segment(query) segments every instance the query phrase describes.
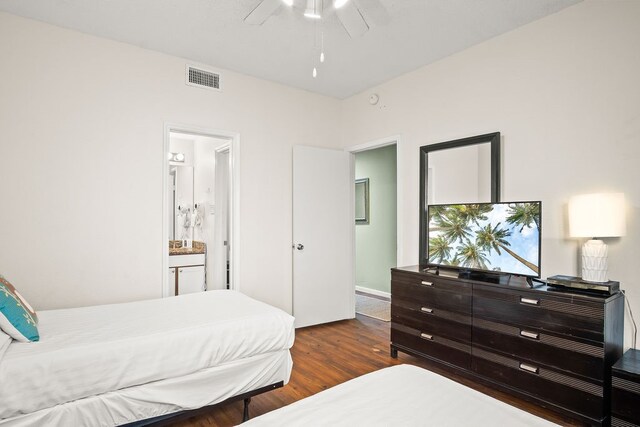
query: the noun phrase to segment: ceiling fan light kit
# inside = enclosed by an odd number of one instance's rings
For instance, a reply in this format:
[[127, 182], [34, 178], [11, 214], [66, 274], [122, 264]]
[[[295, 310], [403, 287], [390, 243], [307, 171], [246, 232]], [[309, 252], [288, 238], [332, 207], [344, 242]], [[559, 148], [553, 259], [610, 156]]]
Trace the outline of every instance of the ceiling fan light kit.
[[[326, 17], [323, 13], [331, 14], [330, 8], [324, 9], [325, 0], [260, 0], [257, 5], [244, 19], [245, 23], [256, 25], [262, 25], [271, 15], [276, 14], [283, 4], [295, 11], [302, 11], [303, 17], [315, 21], [323, 21]], [[349, 36], [353, 38], [361, 36], [369, 30], [369, 26], [360, 10], [356, 4], [347, 0], [327, 0], [325, 4], [331, 4], [335, 11], [335, 15]], [[314, 66], [312, 72], [312, 77], [317, 79], [318, 71], [318, 67], [325, 62], [324, 41], [324, 33], [322, 29], [315, 25], [314, 29], [317, 41], [319, 29], [321, 32], [321, 43], [319, 51], [319, 63], [318, 60], [318, 45], [314, 44], [313, 54], [314, 60]], [[369, 0], [372, 2], [380, 0]]]
[[[251, 25], [262, 25], [271, 16], [277, 13], [283, 4], [297, 12], [302, 11], [301, 15], [308, 19], [316, 21], [324, 19], [323, 11], [330, 15], [333, 11], [349, 36], [352, 38], [360, 37], [370, 29], [369, 24], [356, 3], [348, 0], [329, 0], [333, 7], [324, 9], [324, 0], [259, 0], [254, 9], [244, 18], [244, 22]], [[380, 5], [380, 0], [368, 0], [367, 5], [372, 6]], [[381, 22], [389, 19], [388, 14], [385, 12], [383, 17], [378, 19]], [[373, 10], [377, 10], [375, 6]]]
[[322, 0], [308, 0], [306, 10], [305, 8], [304, 16], [311, 19], [322, 19]]
[[[333, 2], [333, 6], [337, 9], [342, 7], [350, 0], [334, 0]], [[290, 7], [294, 5], [294, 0], [281, 0], [284, 4]], [[307, 3], [313, 2], [313, 0], [312, 0], [311, 1]], [[313, 9], [308, 7], [307, 9]]]

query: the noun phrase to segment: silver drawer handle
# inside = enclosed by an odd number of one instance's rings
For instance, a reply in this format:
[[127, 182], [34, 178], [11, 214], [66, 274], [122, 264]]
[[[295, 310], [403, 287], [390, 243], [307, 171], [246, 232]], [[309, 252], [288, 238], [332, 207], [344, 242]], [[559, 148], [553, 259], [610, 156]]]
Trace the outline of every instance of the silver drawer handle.
[[519, 364], [520, 369], [525, 371], [533, 373], [538, 374], [538, 368], [533, 366], [522, 363]]
[[520, 300], [521, 303], [533, 305], [539, 305], [539, 301], [540, 300], [521, 297]]
[[421, 307], [421, 311], [427, 313], [431, 313], [429, 314], [433, 313], [433, 309], [425, 307]]
[[520, 330], [520, 335], [524, 337], [530, 338], [538, 340], [539, 338], [539, 334], [537, 333], [529, 332], [524, 330]]
[[425, 286], [433, 286], [433, 282], [425, 281], [421, 281], [421, 284]]
[[421, 338], [428, 340], [432, 340], [433, 338], [433, 336], [429, 334], [423, 333], [420, 334]]

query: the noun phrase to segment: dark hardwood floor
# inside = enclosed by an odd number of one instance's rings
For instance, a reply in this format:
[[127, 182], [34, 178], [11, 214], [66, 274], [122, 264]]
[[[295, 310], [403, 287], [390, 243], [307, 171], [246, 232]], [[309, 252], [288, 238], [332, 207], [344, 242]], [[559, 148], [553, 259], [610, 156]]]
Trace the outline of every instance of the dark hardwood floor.
[[[389, 356], [389, 343], [390, 323], [358, 315], [356, 319], [337, 322], [300, 329], [296, 330], [296, 340], [292, 352], [294, 366], [290, 382], [284, 387], [253, 398], [250, 407], [250, 416], [254, 417], [281, 407], [361, 375], [389, 366], [404, 363], [426, 367], [437, 373], [441, 373], [440, 369], [420, 359], [399, 352], [398, 360]], [[243, 406], [242, 402], [235, 402], [201, 415], [172, 424], [181, 427], [210, 427], [238, 425], [241, 421]], [[460, 376], [457, 381], [503, 401], [559, 424], [577, 426], [582, 425], [574, 422], [521, 400], [473, 382]]]

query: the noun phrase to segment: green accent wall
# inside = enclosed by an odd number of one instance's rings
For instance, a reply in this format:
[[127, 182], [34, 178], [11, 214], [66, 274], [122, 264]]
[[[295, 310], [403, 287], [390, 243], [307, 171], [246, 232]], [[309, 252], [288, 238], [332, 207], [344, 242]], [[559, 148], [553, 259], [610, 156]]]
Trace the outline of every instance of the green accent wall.
[[355, 179], [369, 178], [370, 204], [370, 216], [368, 224], [356, 224], [356, 285], [362, 287], [390, 293], [390, 268], [396, 267], [397, 237], [397, 191], [396, 144], [355, 154]]

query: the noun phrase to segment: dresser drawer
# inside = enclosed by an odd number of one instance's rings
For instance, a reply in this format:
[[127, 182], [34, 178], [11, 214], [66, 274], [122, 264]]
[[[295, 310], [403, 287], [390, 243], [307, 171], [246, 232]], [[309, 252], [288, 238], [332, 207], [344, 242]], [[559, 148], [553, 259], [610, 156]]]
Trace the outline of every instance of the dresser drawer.
[[619, 417], [614, 413], [613, 413], [611, 417], [611, 427], [640, 427], [640, 425], [636, 423], [628, 421], [624, 419]]
[[619, 378], [613, 377], [613, 387], [611, 387], [611, 413], [621, 420], [635, 424], [640, 426], [640, 394], [635, 393], [624, 388], [626, 386], [620, 384]]
[[466, 315], [470, 315], [472, 310], [472, 298], [471, 294], [464, 294], [452, 292], [429, 286], [408, 283], [394, 280], [391, 284], [392, 303], [403, 301], [413, 303], [435, 309], [441, 309]]
[[586, 381], [543, 367], [531, 364], [527, 362], [506, 357], [473, 346], [473, 370], [478, 374], [526, 394], [543, 400], [552, 404], [584, 415], [595, 420], [600, 420], [605, 416], [603, 402], [603, 389], [602, 384]]
[[623, 421], [637, 425], [640, 425], [640, 383], [626, 378], [619, 377], [614, 373], [612, 380], [612, 414]]
[[602, 343], [604, 335], [604, 305], [588, 301], [573, 301], [568, 298], [561, 298], [546, 294], [504, 289], [478, 287], [473, 294], [473, 316], [525, 328], [529, 325], [537, 325], [542, 329], [566, 335], [570, 335]]
[[563, 337], [552, 335], [536, 328], [519, 328], [482, 319], [475, 319], [473, 329], [473, 344], [536, 363], [556, 368], [576, 374], [596, 379], [600, 381], [604, 380], [604, 349], [602, 344], [580, 342]]
[[456, 340], [470, 343], [471, 339], [471, 318], [466, 315], [447, 311], [436, 308], [431, 308], [413, 303], [403, 303], [394, 303], [391, 307], [391, 315], [392, 321], [412, 328], [447, 337]]
[[614, 365], [612, 369], [611, 405], [612, 411], [612, 426], [628, 427], [633, 426], [640, 426], [640, 350], [632, 349], [628, 349], [624, 354]]
[[405, 326], [391, 321], [391, 340], [392, 344], [409, 350], [418, 352], [424, 355], [455, 366], [463, 368], [467, 370], [471, 368], [471, 348], [470, 344], [465, 344], [445, 338], [439, 335]]
[[470, 283], [462, 282], [458, 280], [441, 276], [430, 274], [414, 274], [398, 272], [392, 270], [392, 282], [401, 282], [407, 284], [420, 286], [426, 288], [452, 292], [457, 294], [468, 295], [470, 296], [472, 292], [472, 286]]

